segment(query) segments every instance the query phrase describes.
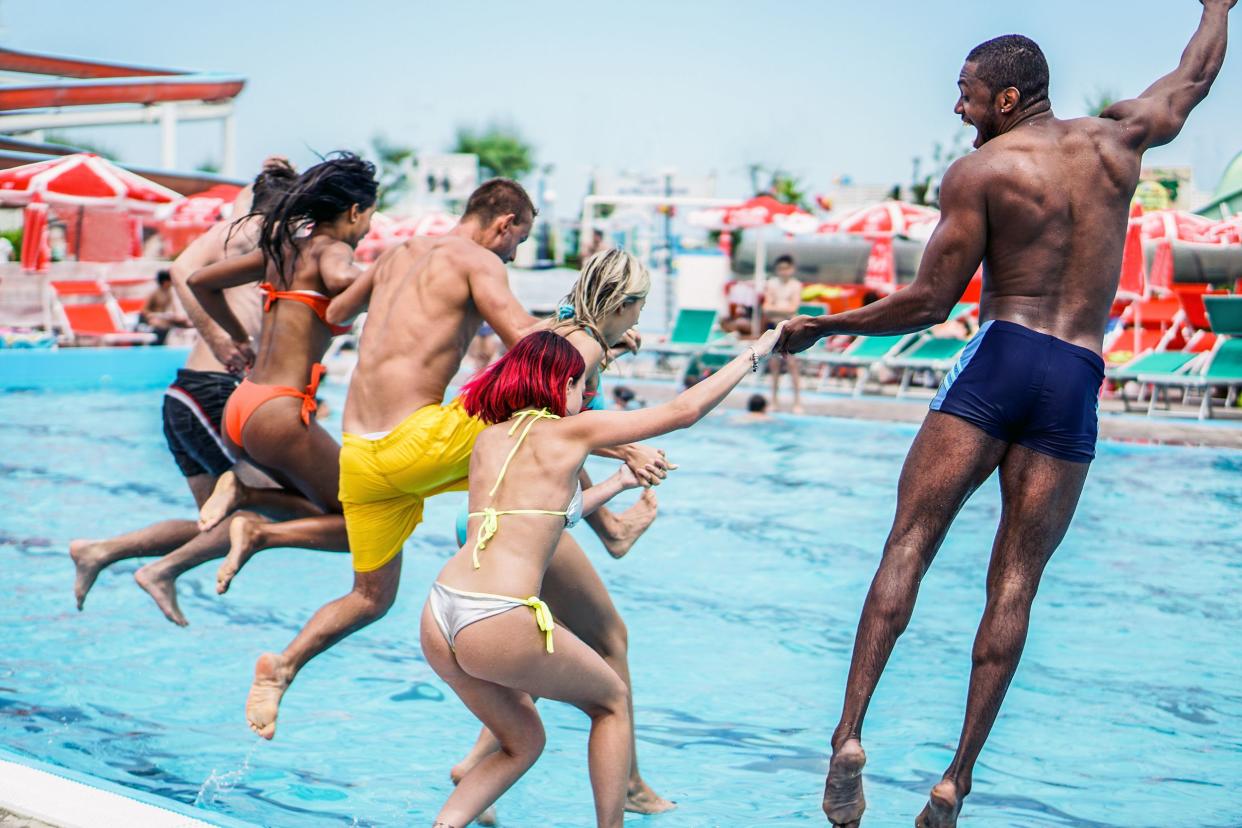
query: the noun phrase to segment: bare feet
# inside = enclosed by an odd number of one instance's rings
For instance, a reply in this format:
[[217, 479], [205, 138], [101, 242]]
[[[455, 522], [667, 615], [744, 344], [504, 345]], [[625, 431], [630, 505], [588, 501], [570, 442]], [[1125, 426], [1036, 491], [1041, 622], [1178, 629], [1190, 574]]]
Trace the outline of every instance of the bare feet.
[[915, 820], [916, 828], [955, 828], [962, 804], [962, 800], [953, 781], [945, 779], [932, 788], [927, 805]]
[[655, 519], [658, 511], [658, 501], [653, 490], [646, 488], [636, 504], [618, 515], [612, 515], [612, 519], [605, 524], [606, 535], [601, 533], [600, 539], [611, 556], [617, 559], [624, 557]]
[[290, 683], [292, 677], [284, 664], [283, 657], [277, 654], [265, 653], [256, 662], [255, 677], [246, 702], [246, 716], [249, 725], [254, 732], [268, 741], [274, 737], [279, 704]]
[[236, 514], [229, 525], [230, 549], [217, 571], [217, 593], [222, 595], [227, 592], [232, 580], [255, 553], [264, 547], [262, 541], [263, 527], [267, 520], [255, 514], [249, 512]]
[[630, 781], [625, 804], [625, 811], [633, 813], [646, 814], [657, 814], [666, 812], [676, 808], [676, 803], [665, 799], [656, 794], [642, 779]]
[[226, 471], [219, 478], [212, 493], [200, 508], [200, 514], [198, 523], [200, 531], [207, 531], [215, 526], [245, 502], [246, 488], [232, 471]]
[[188, 626], [188, 621], [180, 610], [177, 601], [175, 585], [175, 578], [161, 572], [158, 562], [144, 566], [134, 573], [134, 577], [139, 586], [151, 595], [162, 612], [172, 622], [183, 627]]
[[833, 754], [825, 787], [823, 810], [832, 825], [842, 828], [857, 828], [866, 806], [861, 775], [867, 758], [858, 739], [848, 739]]
[[74, 593], [78, 611], [82, 610], [86, 596], [95, 582], [101, 570], [112, 562], [107, 558], [105, 542], [78, 539], [70, 542], [69, 551], [76, 570], [74, 588]]

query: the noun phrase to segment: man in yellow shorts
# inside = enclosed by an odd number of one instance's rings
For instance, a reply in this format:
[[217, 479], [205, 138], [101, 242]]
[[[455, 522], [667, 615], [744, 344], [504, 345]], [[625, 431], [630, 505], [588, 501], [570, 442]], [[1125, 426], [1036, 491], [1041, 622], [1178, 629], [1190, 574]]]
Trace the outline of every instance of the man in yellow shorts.
[[[321, 608], [282, 653], [260, 656], [246, 707], [251, 728], [267, 739], [274, 735], [279, 702], [294, 676], [309, 660], [353, 632], [381, 618], [392, 605], [398, 591], [402, 546], [422, 519], [425, 499], [445, 491], [466, 491], [470, 456], [475, 440], [486, 424], [467, 415], [457, 400], [443, 404], [446, 390], [459, 368], [471, 340], [485, 321], [508, 347], [542, 323], [526, 312], [509, 288], [506, 265], [530, 231], [536, 211], [527, 193], [515, 181], [496, 178], [481, 185], [471, 196], [460, 224], [445, 237], [415, 237], [393, 248], [330, 305], [329, 319], [348, 319], [365, 307], [368, 314], [344, 411], [339, 494], [343, 508], [356, 577], [351, 592]], [[627, 459], [644, 480], [665, 476], [664, 460]]]

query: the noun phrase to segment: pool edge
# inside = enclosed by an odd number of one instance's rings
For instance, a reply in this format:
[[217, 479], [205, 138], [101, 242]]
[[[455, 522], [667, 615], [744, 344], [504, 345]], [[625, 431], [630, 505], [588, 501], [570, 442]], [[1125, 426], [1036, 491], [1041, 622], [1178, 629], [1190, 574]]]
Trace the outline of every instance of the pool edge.
[[58, 828], [118, 828], [141, 825], [145, 828], [255, 828], [250, 823], [159, 797], [81, 772], [58, 766], [0, 749], [0, 811], [7, 811], [18, 817], [36, 820]]

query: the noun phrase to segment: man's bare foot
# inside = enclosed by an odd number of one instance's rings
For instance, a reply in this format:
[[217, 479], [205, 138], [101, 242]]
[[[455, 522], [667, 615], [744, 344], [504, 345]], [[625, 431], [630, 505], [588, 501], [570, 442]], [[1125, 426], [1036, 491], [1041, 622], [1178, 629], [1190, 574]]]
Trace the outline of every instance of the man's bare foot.
[[217, 571], [217, 593], [222, 595], [227, 592], [232, 580], [255, 553], [264, 547], [262, 538], [264, 524], [270, 522], [255, 513], [236, 513], [229, 525], [230, 546], [229, 551]]
[[159, 562], [144, 566], [134, 573], [135, 580], [141, 588], [151, 595], [162, 612], [172, 622], [183, 627], [188, 626], [188, 621], [179, 609], [176, 594], [175, 579], [160, 571]]
[[658, 500], [653, 490], [646, 488], [636, 504], [618, 515], [612, 515], [612, 519], [605, 526], [607, 534], [601, 534], [599, 538], [611, 556], [617, 559], [624, 557], [655, 519], [658, 511]]
[[866, 805], [861, 776], [866, 760], [865, 754], [858, 739], [848, 739], [833, 753], [825, 786], [823, 810], [832, 825], [842, 828], [858, 828]]
[[244, 503], [247, 490], [232, 471], [226, 471], [219, 478], [212, 493], [201, 507], [198, 524], [200, 531], [207, 531], [215, 526]]
[[915, 820], [916, 828], [955, 828], [962, 804], [962, 798], [958, 796], [957, 786], [953, 781], [945, 779], [932, 788], [927, 805]]
[[[458, 785], [464, 777], [485, 754], [473, 759], [475, 752], [472, 750], [472, 754], [450, 770], [450, 778], [454, 785]], [[494, 804], [485, 809], [474, 821], [475, 825], [491, 827], [499, 825], [498, 814]]]
[[84, 601], [102, 569], [111, 563], [107, 558], [105, 542], [77, 539], [70, 542], [69, 551], [75, 566], [74, 594], [78, 611], [83, 609]]
[[246, 716], [249, 725], [254, 732], [268, 741], [274, 737], [279, 704], [292, 679], [282, 657], [278, 654], [266, 653], [259, 657], [255, 669], [255, 677], [246, 702]]
[[657, 814], [666, 812], [677, 808], [676, 803], [661, 797], [650, 788], [644, 780], [630, 780], [625, 805], [625, 811], [640, 814]]

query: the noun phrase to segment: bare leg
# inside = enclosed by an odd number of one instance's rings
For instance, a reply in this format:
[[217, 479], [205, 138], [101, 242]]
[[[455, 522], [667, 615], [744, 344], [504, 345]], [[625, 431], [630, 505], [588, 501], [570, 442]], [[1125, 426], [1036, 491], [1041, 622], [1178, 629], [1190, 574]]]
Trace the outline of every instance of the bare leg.
[[296, 548], [345, 553], [349, 550], [343, 515], [321, 515], [276, 523], [269, 522], [245, 512], [235, 514], [229, 525], [229, 550], [217, 572], [217, 594], [226, 594], [232, 580], [253, 555], [262, 550], [274, 548]]
[[[652, 489], [645, 489], [637, 503], [619, 515], [603, 506], [584, 518], [611, 556], [618, 559], [624, 557], [655, 519], [658, 511], [658, 501]], [[584, 489], [590, 488], [592, 481], [583, 469], [579, 475], [579, 481]]]
[[865, 808], [860, 770], [865, 760], [860, 741], [863, 718], [872, 695], [898, 637], [909, 622], [921, 580], [939, 548], [954, 517], [972, 493], [993, 472], [1009, 446], [958, 418], [932, 411], [928, 415], [906, 459], [899, 482], [896, 517], [864, 606], [856, 635], [842, 716], [832, 738], [833, 756], [826, 782], [823, 809], [830, 822], [839, 826], [857, 826]]
[[933, 789], [927, 806], [915, 822], [921, 828], [953, 828], [972, 783], [973, 767], [993, 725], [1024, 648], [1032, 605], [1044, 568], [1065, 535], [1075, 511], [1090, 465], [1057, 459], [1014, 445], [1001, 463], [1002, 516], [994, 544], [987, 582], [987, 602], [974, 644], [973, 663], [964, 724], [956, 754], [942, 781]]
[[[589, 647], [601, 656], [626, 685], [629, 708], [629, 721], [633, 723], [632, 690], [628, 659], [628, 631], [598, 574], [581, 548], [569, 533], [563, 533], [544, 579], [543, 599], [556, 609], [558, 619]], [[631, 724], [629, 736], [631, 757], [626, 805], [626, 810], [638, 813], [659, 813], [673, 809], [676, 804], [659, 796], [643, 779], [638, 767], [635, 735]]]
[[251, 728], [263, 738], [270, 739], [274, 737], [280, 700], [299, 670], [311, 659], [352, 633], [383, 617], [394, 602], [398, 589], [402, 555], [398, 553], [394, 559], [379, 569], [371, 572], [355, 572], [354, 586], [350, 593], [321, 607], [281, 654], [268, 653], [261, 656], [256, 664], [255, 679], [247, 699], [246, 714]]
[[797, 357], [790, 355], [785, 357], [785, 362], [786, 368], [790, 375], [793, 389], [793, 402], [792, 413], [797, 414], [803, 414], [804, 410], [801, 404], [801, 399], [800, 392], [801, 386], [800, 367]]
[[[195, 537], [199, 531], [196, 522], [188, 520], [164, 520], [135, 531], [106, 540], [77, 539], [70, 542], [70, 554], [75, 566], [74, 592], [78, 610], [82, 609], [87, 594], [102, 570], [119, 561], [132, 558], [160, 556], [180, 547]], [[188, 477], [186, 481], [197, 504], [202, 504], [214, 487], [216, 480], [214, 476], [202, 474]]]
[[596, 809], [596, 824], [602, 828], [622, 828], [630, 745], [626, 686], [599, 656], [562, 626], [554, 632], [555, 654], [545, 652], [543, 635], [537, 630], [529, 610], [521, 607], [465, 627], [456, 637], [456, 654], [449, 649], [427, 606], [423, 611], [421, 637], [426, 660], [499, 739], [502, 748], [481, 761], [463, 777], [436, 819], [441, 823], [464, 826], [492, 803], [532, 765], [542, 750], [545, 734], [530, 696], [553, 698], [577, 706], [592, 719], [587, 755]]

